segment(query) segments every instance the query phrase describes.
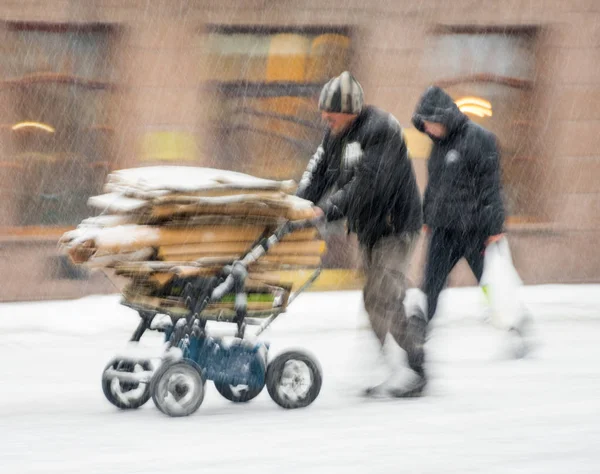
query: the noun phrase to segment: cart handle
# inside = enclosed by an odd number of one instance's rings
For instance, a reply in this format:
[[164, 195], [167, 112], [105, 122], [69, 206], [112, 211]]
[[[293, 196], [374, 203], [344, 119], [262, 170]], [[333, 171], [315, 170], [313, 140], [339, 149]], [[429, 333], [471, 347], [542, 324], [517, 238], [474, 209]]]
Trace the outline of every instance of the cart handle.
[[320, 216], [316, 218], [293, 221], [288, 221], [280, 226], [270, 237], [264, 238], [249, 252], [245, 256], [242, 260], [237, 260], [230, 266], [225, 267], [225, 271], [228, 275], [224, 282], [217, 286], [213, 291], [211, 295], [211, 301], [219, 301], [226, 294], [235, 288], [236, 292], [235, 308], [246, 308], [246, 296], [243, 290], [248, 273], [247, 269], [249, 265], [253, 263], [269, 251], [270, 248], [276, 244], [287, 235], [295, 231], [303, 229], [317, 226], [325, 220], [324, 216]]

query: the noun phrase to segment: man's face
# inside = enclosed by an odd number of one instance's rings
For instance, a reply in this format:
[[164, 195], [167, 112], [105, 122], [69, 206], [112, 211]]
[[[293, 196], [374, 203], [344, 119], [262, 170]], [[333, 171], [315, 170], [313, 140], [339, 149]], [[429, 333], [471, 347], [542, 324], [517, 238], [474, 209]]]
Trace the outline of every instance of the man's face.
[[424, 120], [423, 123], [425, 132], [431, 136], [438, 138], [442, 138], [446, 136], [447, 130], [443, 124], [435, 122]]
[[342, 132], [348, 128], [355, 119], [356, 119], [357, 115], [353, 114], [337, 113], [322, 111], [322, 118], [328, 125], [332, 133], [336, 135]]

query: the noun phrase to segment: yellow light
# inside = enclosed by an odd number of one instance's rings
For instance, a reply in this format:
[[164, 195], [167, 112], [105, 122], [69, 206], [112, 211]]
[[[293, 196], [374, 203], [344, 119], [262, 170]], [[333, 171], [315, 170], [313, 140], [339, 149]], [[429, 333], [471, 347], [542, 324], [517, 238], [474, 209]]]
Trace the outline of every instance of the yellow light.
[[492, 108], [491, 103], [488, 101], [480, 98], [474, 97], [465, 97], [460, 99], [455, 102], [459, 108], [464, 105], [475, 105], [491, 110]]
[[459, 106], [459, 110], [464, 113], [470, 113], [476, 115], [480, 117], [491, 117], [492, 115], [492, 111], [482, 107], [480, 107], [476, 105], [462, 105], [464, 106]]
[[492, 117], [492, 106], [490, 102], [484, 99], [476, 97], [464, 97], [459, 99], [455, 102], [461, 112], [465, 113], [469, 113], [481, 117]]
[[37, 128], [46, 131], [50, 133], [54, 133], [55, 129], [51, 126], [43, 123], [37, 122], [29, 122], [25, 121], [27, 122], [21, 122], [16, 124], [12, 126], [12, 131], [18, 130], [24, 128]]

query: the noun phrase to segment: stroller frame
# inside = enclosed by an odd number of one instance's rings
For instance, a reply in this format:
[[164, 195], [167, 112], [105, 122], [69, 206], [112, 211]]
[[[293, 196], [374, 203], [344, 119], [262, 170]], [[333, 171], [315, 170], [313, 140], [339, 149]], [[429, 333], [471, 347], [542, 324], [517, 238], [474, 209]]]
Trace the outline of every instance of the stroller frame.
[[[205, 380], [213, 380], [218, 391], [226, 398], [234, 402], [247, 401], [257, 396], [266, 384], [274, 401], [285, 408], [296, 408], [309, 405], [316, 397], [320, 390], [322, 376], [318, 364], [307, 354], [293, 351], [282, 354], [270, 364], [267, 360], [268, 343], [250, 343], [244, 338], [247, 325], [259, 325], [254, 338], [266, 330], [278, 316], [287, 310], [287, 306], [316, 280], [322, 271], [318, 267], [299, 289], [271, 309], [259, 311], [248, 311], [248, 297], [245, 287], [249, 265], [257, 261], [288, 234], [297, 230], [316, 226], [321, 219], [313, 220], [287, 221], [276, 229], [270, 236], [260, 238], [242, 259], [225, 266], [218, 276], [190, 278], [199, 285], [186, 284], [183, 295], [188, 312], [184, 317], [180, 312], [171, 312], [167, 309], [156, 311], [123, 300], [121, 303], [137, 311], [141, 319], [129, 342], [139, 342], [147, 330], [156, 330], [165, 333], [166, 353], [159, 368], [155, 369], [150, 361], [137, 358], [122, 358], [112, 360], [105, 369], [102, 379], [103, 390], [108, 400], [120, 409], [137, 408], [142, 405], [151, 397], [159, 410], [172, 416], [182, 416], [192, 414], [203, 401]], [[234, 304], [235, 318], [227, 320], [237, 325], [236, 339], [239, 343], [229, 347], [224, 346], [220, 338], [208, 335], [205, 330], [207, 321], [226, 321], [218, 315], [207, 316], [203, 313], [209, 304], [221, 301], [224, 296], [233, 292], [235, 296]], [[308, 367], [314, 385], [304, 399], [293, 401], [283, 398], [277, 388], [283, 377], [284, 366], [292, 360], [299, 361]], [[187, 394], [191, 387], [203, 394], [193, 399], [193, 403], [182, 410], [172, 410], [163, 404], [167, 389], [162, 379], [172, 376], [173, 369], [180, 380], [187, 373], [187, 388], [179, 390]], [[146, 388], [141, 395], [129, 402], [118, 396], [111, 390], [116, 378], [121, 389], [133, 390], [145, 384]], [[152, 322], [158, 313], [169, 316], [172, 323], [152, 328]], [[241, 397], [232, 389], [238, 385], [247, 385], [248, 389]], [[135, 371], [135, 365], [142, 367], [141, 371]], [[169, 349], [180, 349], [174, 353]]]

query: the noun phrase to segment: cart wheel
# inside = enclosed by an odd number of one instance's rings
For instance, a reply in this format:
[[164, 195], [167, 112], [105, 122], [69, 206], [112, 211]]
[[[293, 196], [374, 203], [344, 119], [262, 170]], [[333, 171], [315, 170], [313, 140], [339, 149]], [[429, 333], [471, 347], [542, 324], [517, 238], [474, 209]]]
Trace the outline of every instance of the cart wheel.
[[269, 394], [273, 401], [282, 407], [288, 409], [302, 408], [311, 404], [317, 397], [320, 391], [322, 383], [322, 374], [319, 365], [307, 354], [297, 351], [289, 351], [279, 355], [268, 365], [266, 375], [266, 384]]
[[130, 361], [119, 359], [114, 359], [104, 368], [102, 379], [102, 385], [103, 393], [110, 403], [121, 409], [137, 409], [146, 403], [150, 397], [150, 384], [142, 382], [120, 381], [118, 377], [107, 375], [108, 370], [127, 373], [134, 373], [153, 370], [150, 361], [139, 362]]
[[199, 408], [203, 401], [205, 389], [205, 381], [200, 368], [197, 364], [189, 360], [181, 360], [174, 362], [165, 362], [159, 369], [153, 378], [151, 384], [151, 391], [153, 400], [156, 407], [163, 413], [172, 417], [188, 416], [192, 414]]
[[264, 385], [259, 388], [252, 388], [247, 385], [239, 385], [235, 386], [227, 383], [214, 382], [215, 387], [220, 394], [225, 398], [233, 402], [240, 403], [247, 402], [257, 397], [262, 391]]

